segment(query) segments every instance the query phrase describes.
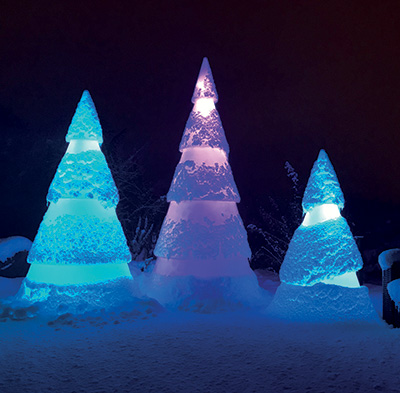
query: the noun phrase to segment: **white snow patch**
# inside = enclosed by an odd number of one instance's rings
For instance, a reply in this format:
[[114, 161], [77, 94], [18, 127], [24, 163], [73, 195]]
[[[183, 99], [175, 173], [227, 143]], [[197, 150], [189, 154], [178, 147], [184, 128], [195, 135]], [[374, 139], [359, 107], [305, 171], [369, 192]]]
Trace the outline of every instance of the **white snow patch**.
[[379, 255], [378, 260], [382, 270], [385, 270], [390, 269], [394, 262], [400, 261], [400, 249], [391, 249], [383, 252]]
[[0, 262], [5, 262], [7, 259], [12, 257], [19, 252], [24, 251], [29, 251], [31, 247], [32, 243], [29, 239], [19, 236], [7, 237], [9, 238], [0, 239]]

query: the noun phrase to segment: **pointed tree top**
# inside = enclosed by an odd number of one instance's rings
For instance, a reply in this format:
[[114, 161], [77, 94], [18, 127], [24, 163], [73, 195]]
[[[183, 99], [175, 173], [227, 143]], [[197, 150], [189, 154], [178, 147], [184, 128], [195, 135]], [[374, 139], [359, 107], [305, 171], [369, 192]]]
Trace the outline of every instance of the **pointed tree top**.
[[95, 106], [91, 97], [89, 91], [85, 90], [82, 95], [80, 102], [79, 102], [66, 136], [66, 141], [69, 142], [72, 140], [94, 140], [101, 144], [103, 141], [102, 130]]
[[317, 159], [314, 164], [307, 184], [302, 203], [304, 212], [306, 213], [316, 206], [324, 204], [336, 204], [341, 210], [344, 206], [344, 197], [335, 172], [333, 167], [325, 150], [321, 149]]
[[197, 99], [202, 98], [212, 98], [215, 104], [218, 100], [218, 96], [212, 74], [208, 59], [204, 57], [198, 77], [195, 88], [192, 98], [192, 103], [195, 103]]

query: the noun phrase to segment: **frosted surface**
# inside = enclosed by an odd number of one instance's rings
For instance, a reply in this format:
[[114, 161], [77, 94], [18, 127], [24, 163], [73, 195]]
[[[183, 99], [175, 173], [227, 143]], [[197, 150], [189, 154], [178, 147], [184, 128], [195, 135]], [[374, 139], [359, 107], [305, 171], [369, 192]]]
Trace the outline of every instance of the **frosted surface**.
[[203, 98], [211, 98], [215, 103], [219, 100], [210, 66], [207, 58], [205, 57], [203, 60], [195, 88], [192, 98], [192, 103], [195, 103], [198, 99]]
[[252, 273], [247, 260], [251, 255], [246, 232], [236, 206], [240, 199], [228, 160], [229, 148], [218, 112], [215, 107], [218, 98], [208, 61], [205, 57], [200, 71], [192, 101], [194, 105], [187, 122], [180, 145], [180, 150], [183, 154], [175, 172], [167, 197], [170, 206], [161, 229], [154, 253], [157, 257], [155, 269], [156, 274], [167, 276], [194, 276], [198, 278], [246, 276]]
[[228, 155], [229, 151], [229, 147], [218, 111], [214, 108], [206, 117], [200, 112], [196, 112], [192, 110], [189, 116], [180, 145], [179, 149], [181, 152], [185, 149], [191, 147], [211, 147], [223, 149]]
[[51, 204], [43, 219], [28, 256], [28, 262], [32, 264], [90, 264], [113, 263], [126, 263], [130, 261], [131, 257], [122, 228], [114, 209], [105, 209], [98, 201], [72, 200], [61, 200], [57, 203]]
[[334, 285], [328, 285], [320, 283], [309, 287], [305, 287], [282, 283], [278, 288], [273, 300], [268, 309], [269, 313], [274, 316], [289, 320], [316, 321], [334, 321], [357, 320], [377, 320], [378, 318], [370, 300], [368, 293], [368, 288], [364, 287], [354, 288], [350, 288]]
[[119, 200], [118, 192], [104, 156], [100, 150], [88, 150], [73, 154], [67, 152], [60, 163], [55, 176], [50, 186], [47, 198], [48, 202], [56, 202], [61, 198], [93, 199], [97, 199], [106, 207], [116, 207]]
[[12, 257], [19, 252], [24, 251], [29, 251], [31, 247], [32, 243], [29, 239], [19, 236], [7, 237], [9, 238], [0, 239], [0, 262], [5, 262], [7, 259]]
[[280, 271], [280, 277], [282, 282], [301, 285], [312, 285], [325, 279], [352, 271], [356, 271], [362, 268], [362, 259], [351, 232], [345, 219], [341, 217], [336, 219], [325, 221], [316, 225], [307, 227], [302, 225], [296, 230], [291, 241]]
[[302, 204], [304, 212], [308, 212], [317, 205], [328, 204], [335, 204], [342, 210], [344, 206], [344, 197], [342, 192], [335, 172], [326, 152], [322, 149], [319, 154], [318, 158], [315, 162], [310, 175], [304, 195]]
[[82, 95], [80, 102], [79, 102], [66, 136], [66, 141], [69, 142], [74, 139], [93, 140], [101, 144], [103, 141], [102, 130], [96, 109], [89, 92], [85, 90]]
[[[105, 281], [101, 283], [97, 283], [80, 285], [66, 285], [62, 286], [45, 283], [40, 283], [31, 281], [28, 276], [23, 282], [17, 297], [20, 302], [40, 304], [40, 313], [61, 314], [69, 313], [76, 314], [81, 314], [88, 311], [105, 309], [104, 310], [120, 309], [120, 310], [137, 301], [132, 290], [132, 277], [122, 277]], [[149, 302], [157, 303], [154, 300]]]
[[167, 196], [168, 201], [197, 200], [231, 201], [240, 202], [240, 199], [236, 185], [234, 181], [231, 169], [228, 163], [221, 164], [215, 163], [213, 166], [204, 164], [198, 165], [194, 160], [189, 160], [177, 165], [172, 183]]
[[223, 223], [218, 225], [206, 217], [202, 223], [197, 223], [190, 220], [181, 220], [177, 221], [169, 219], [168, 215], [164, 221], [154, 253], [158, 257], [182, 259], [187, 258], [204, 259], [211, 258], [215, 258], [221, 253], [225, 259], [239, 254], [245, 257], [250, 257], [251, 255], [247, 240], [247, 234], [242, 222], [240, 216], [228, 216]]

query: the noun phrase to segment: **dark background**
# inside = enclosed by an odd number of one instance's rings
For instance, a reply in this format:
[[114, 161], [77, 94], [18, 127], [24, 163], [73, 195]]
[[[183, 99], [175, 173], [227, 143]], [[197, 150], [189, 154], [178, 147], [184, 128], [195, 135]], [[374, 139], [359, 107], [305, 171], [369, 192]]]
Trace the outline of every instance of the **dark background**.
[[396, 1], [244, 1], [240, 2], [210, 1], [14, 1], [2, 0], [0, 7], [0, 238], [18, 234], [33, 239], [46, 207], [46, 193], [66, 147], [65, 134], [83, 90], [88, 88], [96, 105], [103, 128], [105, 145], [113, 138], [119, 155], [124, 158], [140, 148], [142, 172], [155, 196], [166, 194], [180, 155], [178, 148], [186, 120], [192, 107], [190, 100], [203, 56], [209, 58], [220, 99], [218, 107], [231, 150], [230, 161], [242, 201], [239, 207], [245, 224], [261, 222], [258, 212], [268, 196], [284, 202], [290, 197], [291, 186], [284, 169], [284, 162], [289, 160], [304, 184], [321, 147], [325, 148], [335, 168], [347, 202], [345, 213], [355, 234], [370, 239], [362, 248], [383, 249], [400, 243], [400, 138], [399, 134], [400, 116], [400, 3]]

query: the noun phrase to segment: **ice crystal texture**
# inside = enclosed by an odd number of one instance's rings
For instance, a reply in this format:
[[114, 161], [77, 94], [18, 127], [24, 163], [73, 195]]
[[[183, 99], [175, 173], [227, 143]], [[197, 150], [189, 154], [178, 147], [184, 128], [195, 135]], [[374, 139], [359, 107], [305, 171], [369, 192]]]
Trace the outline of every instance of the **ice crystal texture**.
[[229, 147], [218, 111], [214, 108], [206, 117], [200, 112], [192, 111], [188, 119], [180, 145], [179, 149], [182, 153], [184, 149], [192, 147], [208, 147], [219, 148], [223, 150], [228, 154], [229, 152]]
[[197, 200], [231, 201], [240, 202], [240, 198], [233, 177], [230, 166], [227, 162], [221, 165], [216, 163], [212, 166], [203, 164], [198, 166], [194, 160], [189, 160], [178, 164], [175, 171], [174, 178], [167, 196], [168, 201]]
[[27, 283], [35, 281], [35, 286], [26, 286], [32, 289], [25, 294], [33, 299], [37, 297], [47, 299], [40, 285], [49, 286], [72, 286], [71, 292], [83, 290], [82, 286], [96, 282], [102, 284], [120, 277], [131, 278], [127, 264], [132, 258], [120, 223], [115, 211], [118, 201], [118, 192], [104, 156], [99, 145], [102, 140], [101, 129], [97, 114], [89, 93], [85, 91], [76, 111], [66, 139], [71, 142], [59, 166], [49, 189], [47, 200], [51, 203], [41, 223], [28, 257], [28, 262], [32, 265], [27, 277]]
[[154, 271], [157, 275], [172, 276], [192, 276], [203, 279], [209, 279], [219, 277], [248, 276], [253, 274], [247, 261], [251, 255], [246, 232], [236, 206], [240, 199], [228, 160], [229, 148], [218, 112], [215, 107], [218, 98], [208, 61], [204, 58], [192, 99], [194, 105], [186, 125], [180, 145], [182, 156], [180, 162], [177, 166], [167, 198], [170, 203], [169, 209], [163, 223], [154, 253], [158, 257]]
[[242, 222], [240, 216], [230, 216], [222, 224], [217, 224], [206, 217], [202, 223], [196, 223], [189, 220], [184, 220], [176, 221], [166, 218], [163, 224], [154, 254], [160, 257], [179, 259], [191, 258], [200, 259], [215, 258], [221, 253], [226, 258], [237, 255], [241, 255], [248, 259], [252, 255], [247, 240], [247, 234]]
[[33, 264], [92, 264], [115, 263], [127, 263], [132, 259], [129, 251], [123, 231], [116, 214], [107, 219], [94, 215], [81, 215], [61, 214], [54, 218], [50, 214], [46, 213], [40, 226], [28, 257], [28, 263]]
[[55, 176], [50, 186], [47, 198], [48, 202], [57, 202], [60, 198], [87, 199], [97, 199], [106, 207], [116, 207], [119, 200], [118, 192], [104, 156], [102, 152], [97, 150], [89, 150], [71, 154], [66, 152], [58, 168]]
[[69, 142], [72, 140], [94, 140], [101, 144], [103, 141], [102, 130], [96, 109], [89, 92], [85, 90], [79, 103], [68, 130], [66, 137], [66, 141]]
[[300, 285], [312, 285], [325, 279], [352, 271], [357, 271], [362, 268], [363, 263], [359, 251], [346, 221], [343, 217], [332, 220], [328, 220], [313, 226], [305, 226], [301, 225], [295, 232], [291, 241], [280, 270], [280, 278], [282, 282]]
[[332, 165], [326, 152], [322, 149], [319, 154], [318, 158], [314, 164], [307, 184], [302, 203], [304, 212], [310, 211], [314, 206], [325, 204], [335, 204], [342, 210], [344, 206], [344, 197], [339, 184], [336, 174]]
[[317, 321], [335, 321], [364, 320], [377, 321], [378, 318], [370, 300], [367, 287], [350, 288], [334, 285], [328, 285], [321, 283], [308, 287], [281, 283], [268, 309], [269, 313], [280, 318], [288, 320]]
[[212, 98], [215, 103], [219, 100], [210, 66], [207, 58], [204, 58], [202, 64], [198, 77], [194, 92], [192, 98], [192, 103], [195, 103], [197, 99], [204, 98]]

